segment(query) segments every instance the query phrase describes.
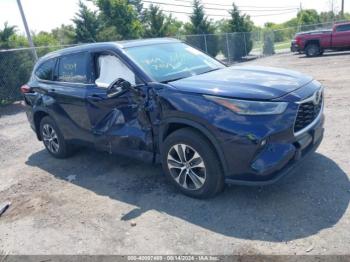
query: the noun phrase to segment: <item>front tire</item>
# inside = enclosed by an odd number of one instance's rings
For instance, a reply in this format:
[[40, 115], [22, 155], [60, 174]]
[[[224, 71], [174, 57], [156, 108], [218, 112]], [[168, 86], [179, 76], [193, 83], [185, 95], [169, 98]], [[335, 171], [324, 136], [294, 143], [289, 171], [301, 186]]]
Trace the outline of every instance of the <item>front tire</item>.
[[41, 120], [40, 125], [40, 134], [45, 147], [50, 154], [56, 158], [66, 158], [70, 156], [72, 152], [70, 145], [67, 142], [64, 138], [62, 134], [54, 120], [50, 117], [46, 116]]
[[185, 128], [174, 132], [167, 137], [162, 147], [162, 165], [167, 177], [176, 188], [186, 195], [195, 198], [206, 198], [213, 197], [223, 189], [224, 185], [224, 178], [220, 162], [212, 146], [204, 136], [190, 128]]
[[320, 46], [317, 44], [310, 44], [306, 47], [305, 52], [307, 57], [314, 57], [320, 55], [321, 49], [320, 51]]

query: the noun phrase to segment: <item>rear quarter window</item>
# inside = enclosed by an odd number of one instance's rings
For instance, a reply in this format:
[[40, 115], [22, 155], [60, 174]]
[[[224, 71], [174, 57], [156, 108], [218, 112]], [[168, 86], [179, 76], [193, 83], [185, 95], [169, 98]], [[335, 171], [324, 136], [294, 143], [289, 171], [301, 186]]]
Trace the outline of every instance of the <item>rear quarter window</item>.
[[42, 80], [52, 80], [53, 76], [53, 74], [56, 62], [56, 59], [51, 59], [47, 61], [42, 63], [43, 64], [39, 65], [35, 72], [36, 77]]
[[88, 67], [89, 57], [88, 53], [78, 53], [74, 54], [68, 55], [62, 57], [59, 59], [58, 72], [57, 81], [63, 82], [78, 83], [87, 83], [88, 79], [87, 69]]

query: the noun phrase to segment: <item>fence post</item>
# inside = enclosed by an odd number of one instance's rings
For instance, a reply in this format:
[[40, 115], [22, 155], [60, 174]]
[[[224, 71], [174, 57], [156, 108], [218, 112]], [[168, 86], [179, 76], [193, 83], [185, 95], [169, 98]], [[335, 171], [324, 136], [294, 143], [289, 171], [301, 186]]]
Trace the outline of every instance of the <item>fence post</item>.
[[260, 50], [260, 56], [263, 56], [263, 52], [264, 40], [262, 34], [263, 36], [263, 31], [260, 30], [259, 33], [259, 37], [260, 47], [261, 45]]
[[244, 39], [245, 52], [245, 56], [247, 56], [248, 55], [247, 50], [247, 46], [246, 37], [246, 33], [243, 33]]
[[230, 50], [229, 46], [228, 33], [226, 33], [226, 42], [227, 52], [229, 64], [231, 64]]
[[208, 53], [208, 49], [207, 44], [206, 34], [203, 34], [204, 38], [205, 47], [206, 53]]

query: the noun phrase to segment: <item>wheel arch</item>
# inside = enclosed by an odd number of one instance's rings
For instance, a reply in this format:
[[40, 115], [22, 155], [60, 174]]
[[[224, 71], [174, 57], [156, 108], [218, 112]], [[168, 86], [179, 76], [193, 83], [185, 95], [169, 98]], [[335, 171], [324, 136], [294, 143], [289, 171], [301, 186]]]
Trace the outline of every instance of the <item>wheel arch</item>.
[[223, 170], [224, 174], [227, 174], [227, 164], [225, 159], [224, 154], [220, 146], [219, 142], [216, 138], [208, 128], [202, 124], [193, 120], [181, 118], [171, 117], [173, 118], [166, 119], [162, 124], [160, 128], [159, 135], [159, 139], [158, 144], [160, 154], [161, 152], [160, 147], [165, 139], [172, 133], [180, 129], [185, 128], [191, 128], [198, 132], [213, 146], [216, 153], [219, 158], [221, 166]]
[[311, 40], [307, 40], [305, 44], [305, 48], [307, 48], [307, 46], [311, 44], [315, 44], [319, 46], [321, 48], [320, 40], [318, 39], [309, 39]]
[[42, 139], [40, 132], [40, 123], [42, 119], [46, 116], [50, 116], [48, 112], [45, 110], [42, 109], [35, 111], [33, 117], [34, 124], [35, 128], [35, 132], [39, 141], [43, 140]]

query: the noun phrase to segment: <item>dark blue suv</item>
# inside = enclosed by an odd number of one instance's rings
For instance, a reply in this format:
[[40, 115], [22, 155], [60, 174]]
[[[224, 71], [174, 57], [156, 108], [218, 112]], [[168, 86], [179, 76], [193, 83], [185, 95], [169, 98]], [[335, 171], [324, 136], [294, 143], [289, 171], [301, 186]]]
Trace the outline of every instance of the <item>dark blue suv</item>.
[[152, 39], [131, 41], [89, 44], [66, 49], [51, 53], [40, 59], [34, 69], [30, 81], [21, 88], [28, 109], [27, 116], [39, 140], [43, 141], [48, 152], [56, 158], [68, 157], [77, 145], [85, 145], [113, 153], [119, 153], [154, 163], [161, 162], [166, 176], [182, 192], [193, 197], [210, 197], [221, 191], [225, 181], [238, 184], [259, 185], [273, 182], [291, 170], [300, 159], [317, 148], [323, 138], [323, 89], [320, 83], [307, 76], [296, 72], [274, 68], [246, 66], [227, 67], [209, 56], [179, 41], [172, 39]]

